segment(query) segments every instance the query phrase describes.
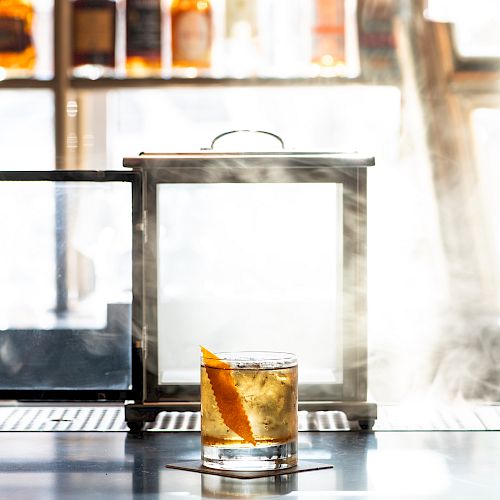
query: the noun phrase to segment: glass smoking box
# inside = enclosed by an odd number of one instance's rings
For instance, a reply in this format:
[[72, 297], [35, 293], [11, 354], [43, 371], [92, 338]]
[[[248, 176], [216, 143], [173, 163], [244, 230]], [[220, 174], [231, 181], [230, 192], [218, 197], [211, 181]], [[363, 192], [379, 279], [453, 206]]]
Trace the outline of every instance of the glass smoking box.
[[166, 410], [195, 411], [199, 409], [199, 345], [215, 351], [265, 350], [294, 352], [299, 358], [299, 408], [307, 410], [339, 410], [362, 428], [371, 428], [376, 418], [376, 404], [367, 401], [366, 263], [366, 173], [374, 158], [323, 152], [251, 152], [246, 153], [203, 151], [192, 153], [170, 154], [146, 154], [124, 159], [125, 169], [118, 171], [92, 171], [0, 172], [1, 229], [4, 242], [0, 251], [0, 399], [73, 404], [80, 401], [123, 402], [128, 428], [137, 430]]

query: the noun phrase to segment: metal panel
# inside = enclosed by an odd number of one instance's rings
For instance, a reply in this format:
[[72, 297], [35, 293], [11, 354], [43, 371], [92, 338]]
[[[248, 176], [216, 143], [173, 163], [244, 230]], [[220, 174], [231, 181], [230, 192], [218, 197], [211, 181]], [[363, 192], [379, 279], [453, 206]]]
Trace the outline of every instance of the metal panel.
[[[97, 405], [89, 403], [88, 405], [63, 405], [12, 406], [0, 407], [0, 432], [43, 432], [47, 431], [60, 432], [97, 432], [122, 432], [127, 431], [123, 406]], [[473, 404], [464, 406], [420, 407], [416, 414], [414, 407], [406, 407], [402, 405], [380, 405], [378, 418], [374, 427], [374, 431], [460, 431], [481, 430], [496, 431], [500, 430], [500, 406], [487, 404]], [[349, 430], [356, 425], [348, 421], [344, 413], [340, 411], [313, 411], [299, 410], [298, 417], [299, 431], [324, 431]], [[143, 430], [173, 432], [200, 431], [200, 411], [191, 411], [164, 411], [159, 414], [155, 422], [147, 423]]]

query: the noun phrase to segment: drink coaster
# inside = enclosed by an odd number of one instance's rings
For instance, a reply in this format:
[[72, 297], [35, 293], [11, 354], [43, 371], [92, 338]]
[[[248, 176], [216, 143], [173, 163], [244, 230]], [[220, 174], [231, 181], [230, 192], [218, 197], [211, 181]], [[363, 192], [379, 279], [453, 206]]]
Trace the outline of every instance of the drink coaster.
[[200, 461], [185, 461], [177, 463], [168, 464], [164, 467], [175, 469], [228, 477], [243, 479], [249, 479], [298, 473], [301, 472], [332, 468], [334, 465], [305, 461], [299, 461], [297, 465], [291, 468], [271, 470], [255, 471], [234, 471], [213, 469], [203, 466]]

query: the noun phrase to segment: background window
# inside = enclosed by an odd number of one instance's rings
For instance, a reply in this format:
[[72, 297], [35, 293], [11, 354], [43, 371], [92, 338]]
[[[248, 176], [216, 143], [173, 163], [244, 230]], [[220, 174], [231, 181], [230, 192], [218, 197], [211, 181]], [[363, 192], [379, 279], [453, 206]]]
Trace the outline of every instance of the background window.
[[48, 170], [54, 168], [55, 161], [53, 96], [50, 90], [9, 90], [5, 89], [0, 91], [0, 147], [2, 154], [0, 161], [0, 170]]

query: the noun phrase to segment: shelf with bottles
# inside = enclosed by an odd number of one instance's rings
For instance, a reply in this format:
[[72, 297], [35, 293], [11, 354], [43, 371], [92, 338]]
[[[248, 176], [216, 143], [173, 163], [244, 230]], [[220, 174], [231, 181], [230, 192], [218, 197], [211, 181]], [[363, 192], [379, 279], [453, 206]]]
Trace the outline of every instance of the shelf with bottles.
[[[355, 78], [360, 75], [356, 17], [356, 0], [178, 0], [73, 0], [63, 7], [61, 2], [50, 0], [0, 0], [0, 82], [25, 76], [28, 87], [32, 80], [48, 81], [53, 78], [52, 11], [65, 8], [67, 18], [67, 41], [70, 53], [66, 63], [69, 76], [89, 80], [108, 78], [118, 81], [129, 79], [149, 79], [158, 83], [175, 79], [177, 83], [185, 80], [232, 79], [273, 79]], [[20, 64], [24, 57], [23, 44], [27, 50], [29, 61]], [[17, 15], [21, 7], [26, 12], [24, 20]]]
[[48, 90], [54, 89], [55, 84], [53, 80], [40, 80], [33, 78], [8, 78], [0, 81], [0, 89], [50, 89]]
[[246, 78], [238, 78], [224, 77], [220, 78], [206, 77], [187, 78], [183, 77], [161, 78], [150, 77], [146, 78], [110, 78], [107, 77], [94, 80], [83, 78], [71, 78], [70, 85], [72, 89], [79, 90], [102, 89], [153, 88], [184, 86], [190, 87], [194, 86], [205, 87], [269, 87], [292, 86], [321, 86], [357, 84], [370, 83], [370, 82], [360, 77], [348, 80], [338, 77], [321, 77], [267, 78], [258, 77]]
[[359, 58], [357, 45], [355, 0], [276, 0], [272, 2], [259, 0], [175, 0], [165, 3], [160, 0], [127, 0], [123, 3], [112, 0], [74, 0], [72, 16], [73, 76], [93, 80], [112, 77], [119, 79], [132, 78], [191, 79], [214, 78], [252, 79], [257, 78], [305, 78], [328, 77], [353, 78], [359, 75]]

